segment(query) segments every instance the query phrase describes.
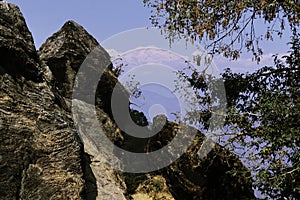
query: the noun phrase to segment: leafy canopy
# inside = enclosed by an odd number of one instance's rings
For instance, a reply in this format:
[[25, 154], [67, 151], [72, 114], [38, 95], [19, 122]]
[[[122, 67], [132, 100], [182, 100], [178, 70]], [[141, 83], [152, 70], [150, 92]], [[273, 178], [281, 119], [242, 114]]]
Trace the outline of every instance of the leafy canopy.
[[[226, 57], [237, 59], [244, 48], [253, 53], [254, 58], [259, 61], [263, 51], [258, 43], [262, 40], [272, 40], [275, 34], [281, 37], [287, 25], [292, 29], [298, 28], [300, 17], [300, 1], [296, 0], [143, 0], [144, 3], [151, 8], [152, 14], [150, 18], [153, 25], [162, 29], [167, 33], [169, 38], [173, 38], [176, 36], [185, 36], [193, 41], [202, 41], [207, 49], [213, 54], [222, 54]], [[257, 23], [259, 19], [265, 22], [265, 29], [262, 33]]]
[[[256, 177], [256, 185], [260, 190], [273, 199], [300, 199], [300, 130], [299, 126], [300, 120], [300, 42], [298, 33], [293, 39], [291, 43], [291, 50], [288, 56], [285, 56], [285, 62], [275, 57], [273, 67], [265, 67], [251, 74], [234, 74], [228, 71], [223, 75], [228, 87], [226, 91], [230, 94], [234, 91], [231, 100], [232, 104], [229, 108], [226, 125], [230, 128], [232, 135], [228, 146], [236, 146], [245, 148], [241, 156], [251, 162], [250, 166]], [[236, 88], [232, 88], [232, 83], [235, 83]], [[238, 95], [235, 94], [238, 90]]]
[[[255, 178], [254, 186], [269, 197], [273, 199], [300, 199], [300, 127], [299, 129], [300, 120], [300, 34], [297, 34], [292, 38], [290, 55], [284, 57], [286, 61], [280, 60], [276, 55], [274, 58], [274, 66], [264, 67], [252, 73], [233, 73], [229, 68], [222, 74], [226, 90], [227, 106], [226, 123], [219, 135], [220, 137], [218, 142], [238, 154], [253, 174], [249, 179]], [[197, 110], [190, 113], [186, 120], [190, 123], [201, 124], [200, 128], [203, 132], [207, 131], [209, 124], [209, 119], [214, 111], [210, 95], [210, 89], [208, 83], [210, 83], [212, 78], [208, 75], [203, 74], [199, 69], [191, 67], [191, 73], [179, 71], [180, 81], [188, 81], [198, 95], [198, 100], [202, 106]], [[232, 171], [231, 174], [238, 174], [238, 171]]]

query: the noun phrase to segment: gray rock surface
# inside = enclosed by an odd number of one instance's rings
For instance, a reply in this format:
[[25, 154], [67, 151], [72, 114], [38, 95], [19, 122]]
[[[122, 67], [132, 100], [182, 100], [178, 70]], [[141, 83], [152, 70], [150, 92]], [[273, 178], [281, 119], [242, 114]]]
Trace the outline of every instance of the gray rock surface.
[[[90, 166], [94, 175], [96, 179], [97, 189], [97, 199], [106, 200], [124, 200], [126, 199], [124, 195], [126, 188], [126, 186], [121, 176], [115, 172], [112, 166], [120, 168], [121, 164], [117, 157], [113, 154], [114, 148], [109, 144], [104, 142], [102, 134], [109, 133], [111, 134], [106, 136], [108, 136], [112, 142], [118, 138], [122, 138], [121, 132], [114, 124], [110, 119], [109, 116], [100, 109], [97, 109], [98, 114], [99, 118], [99, 123], [98, 121], [94, 121], [90, 119], [89, 113], [94, 112], [94, 106], [79, 100], [75, 100], [75, 103], [77, 112], [73, 115], [75, 122], [81, 123], [81, 127], [78, 131], [84, 144], [84, 149], [87, 154], [90, 158]], [[100, 121], [101, 122], [101, 127], [98, 126]]]

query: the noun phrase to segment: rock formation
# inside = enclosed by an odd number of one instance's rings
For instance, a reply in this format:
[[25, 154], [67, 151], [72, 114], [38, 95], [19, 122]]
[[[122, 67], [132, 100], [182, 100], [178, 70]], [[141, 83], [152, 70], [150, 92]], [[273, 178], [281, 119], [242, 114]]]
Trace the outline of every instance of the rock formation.
[[47, 82], [43, 80], [42, 71], [39, 59], [34, 46], [32, 37], [27, 27], [24, 19], [17, 6], [11, 4], [7, 4], [9, 9], [0, 5], [0, 67], [1, 71], [0, 78], [0, 186], [0, 199], [81, 199], [84, 188], [83, 172], [81, 167], [83, 151], [82, 144], [72, 124], [73, 123], [70, 115], [64, 112], [62, 108], [55, 103], [55, 96]]
[[[115, 171], [102, 161], [115, 158], [114, 162], [123, 165], [113, 154], [113, 149], [102, 151], [101, 147], [98, 142], [102, 138], [97, 134], [88, 134], [89, 130], [94, 130], [98, 127], [85, 113], [94, 107], [84, 96], [75, 100], [79, 113], [71, 113], [72, 97], [75, 77], [86, 56], [94, 50], [99, 44], [83, 27], [72, 21], [67, 22], [43, 44], [37, 53], [32, 36], [18, 7], [12, 4], [0, 5], [0, 153], [0, 199], [137, 199], [253, 199], [253, 193], [251, 185], [242, 177], [249, 173], [236, 156], [219, 145], [202, 160], [196, 153], [203, 138], [202, 134], [198, 132], [198, 141], [183, 156], [170, 166], [155, 172], [144, 174], [127, 174]], [[111, 106], [111, 94], [114, 88], [118, 88], [122, 98], [127, 99], [129, 95], [112, 72], [108, 53], [100, 46], [97, 51], [98, 61], [104, 70], [96, 91], [96, 110], [101, 130], [114, 144], [131, 150], [135, 150], [134, 142], [143, 143], [142, 147], [136, 152], [145, 152], [158, 149], [169, 142], [175, 136], [178, 124], [169, 121], [158, 134], [152, 138], [140, 140], [128, 136], [118, 128], [114, 121]], [[145, 116], [137, 111], [131, 111], [131, 115], [138, 124], [147, 125]], [[80, 119], [86, 128], [76, 130], [76, 122]], [[238, 169], [241, 173], [233, 176], [228, 173], [232, 169]], [[88, 83], [82, 88], [89, 90], [89, 77], [85, 77]], [[98, 72], [92, 64], [89, 72]], [[124, 107], [120, 108], [119, 112], [125, 112]], [[121, 123], [127, 123], [127, 118]]]
[[[93, 157], [85, 152], [78, 134], [75, 129], [67, 100], [70, 96], [73, 80], [77, 70], [68, 68], [72, 66], [78, 67], [88, 53], [92, 50], [93, 45], [99, 45], [91, 36], [85, 40], [73, 41], [81, 47], [76, 48], [72, 46], [72, 39], [80, 38], [76, 31], [85, 30], [73, 22], [67, 22], [61, 30], [62, 34], [58, 40], [51, 41], [51, 37], [43, 46], [38, 56], [33, 43], [33, 39], [19, 10], [15, 5], [8, 4], [9, 8], [1, 7], [0, 22], [0, 47], [1, 55], [0, 66], [1, 70], [0, 79], [0, 186], [0, 199], [90, 199], [97, 196], [101, 199], [122, 199], [123, 189], [119, 182], [114, 185], [114, 171], [94, 165]], [[111, 77], [112, 82], [106, 81], [106, 84], [115, 84], [117, 78]], [[63, 71], [68, 78], [64, 79], [59, 79]], [[108, 119], [103, 127], [111, 128]], [[102, 112], [100, 116], [104, 120], [106, 115]], [[60, 67], [60, 71], [52, 67]], [[93, 175], [93, 170], [99, 172]], [[69, 90], [62, 90], [65, 86]], [[97, 179], [100, 183], [97, 188]], [[69, 37], [74, 32], [75, 36]], [[48, 52], [54, 48], [54, 52]], [[104, 50], [104, 56], [108, 55]], [[61, 47], [59, 42], [63, 42]], [[120, 188], [119, 192], [115, 188]], [[59, 62], [64, 60], [66, 63]], [[107, 80], [110, 73], [106, 76]], [[111, 188], [107, 189], [112, 184]]]
[[[66, 103], [68, 113], [70, 114], [71, 101], [75, 78], [80, 66], [88, 55], [97, 48], [96, 62], [89, 67], [90, 73], [82, 76], [94, 76], [99, 72], [93, 67], [103, 67], [104, 72], [101, 78], [95, 78], [100, 79], [96, 95], [96, 99], [98, 118], [102, 128], [108, 138], [115, 143], [120, 143], [123, 139], [120, 130], [114, 124], [109, 116], [112, 116], [110, 105], [110, 97], [114, 88], [120, 86], [117, 79], [111, 71], [109, 55], [85, 29], [74, 21], [69, 21], [64, 24], [60, 30], [52, 35], [40, 48], [39, 53], [42, 64], [49, 67], [52, 74], [49, 80], [58, 92], [58, 96], [62, 97], [62, 101]], [[103, 161], [112, 157], [113, 151], [102, 151], [97, 148], [102, 144], [96, 143], [101, 141], [100, 135], [94, 134], [95, 135], [86, 134], [92, 130], [97, 130], [97, 125], [85, 114], [93, 110], [93, 106], [89, 104], [91, 100], [86, 99], [86, 94], [77, 96], [80, 99], [76, 99], [78, 112], [73, 116], [75, 121], [80, 118], [84, 128], [89, 130], [80, 129], [78, 133], [84, 143], [85, 159], [90, 163], [85, 163], [86, 168], [85, 171], [90, 170], [89, 173], [85, 173], [84, 177], [86, 181], [86, 198], [91, 199], [97, 196], [98, 199], [126, 199], [123, 195], [125, 187], [119, 175], [106, 165]], [[84, 77], [85, 81], [82, 92], [84, 93], [90, 89], [91, 85], [89, 81], [92, 77]], [[125, 96], [128, 94], [124, 91]], [[121, 87], [120, 90], [125, 90]]]

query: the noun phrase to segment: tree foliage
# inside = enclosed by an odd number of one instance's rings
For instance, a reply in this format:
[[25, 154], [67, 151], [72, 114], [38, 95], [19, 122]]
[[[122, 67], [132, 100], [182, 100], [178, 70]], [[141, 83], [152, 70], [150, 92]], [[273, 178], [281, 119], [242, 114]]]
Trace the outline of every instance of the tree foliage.
[[[176, 36], [185, 36], [193, 41], [211, 41], [204, 46], [213, 54], [222, 54], [226, 57], [237, 59], [244, 48], [253, 53], [255, 59], [259, 61], [263, 51], [258, 43], [263, 39], [272, 40], [276, 33], [280, 38], [288, 24], [292, 30], [299, 26], [300, 14], [300, 2], [297, 0], [143, 0], [145, 4], [149, 6], [152, 10], [151, 20], [153, 25], [162, 29], [167, 33], [169, 38], [173, 38]], [[261, 32], [258, 19], [265, 22], [265, 30]]]
[[[223, 145], [239, 154], [253, 173], [256, 187], [267, 196], [273, 199], [300, 199], [300, 130], [299, 126], [300, 122], [300, 44], [299, 33], [292, 38], [290, 55], [284, 57], [285, 61], [281, 60], [276, 55], [274, 58], [274, 66], [268, 67], [264, 67], [251, 74], [233, 73], [228, 69], [222, 74], [225, 84], [228, 105], [227, 110], [226, 122], [219, 139]], [[200, 72], [191, 68], [193, 72], [191, 77], [181, 71], [180, 76], [189, 81], [198, 94], [199, 101], [202, 107], [190, 114], [189, 119], [200, 124], [203, 131], [208, 128], [207, 123], [213, 111], [212, 107], [208, 106], [212, 103], [209, 95], [209, 87], [206, 83], [211, 81], [210, 76], [205, 76]]]
[[[234, 74], [228, 71], [223, 75], [225, 80], [234, 80], [239, 87], [238, 90], [239, 94], [231, 101], [235, 101], [229, 109], [229, 114], [227, 117], [227, 124], [234, 133], [230, 143], [236, 142], [241, 146], [245, 147], [249, 150], [242, 155], [252, 161], [252, 170], [256, 175], [256, 186], [270, 197], [278, 199], [285, 198], [289, 198], [300, 199], [300, 156], [299, 152], [300, 148], [300, 131], [299, 127], [300, 119], [300, 43], [299, 34], [292, 38], [290, 55], [284, 57], [286, 62], [279, 59], [275, 56], [273, 67], [265, 67], [251, 74]], [[227, 90], [229, 94], [232, 90]]]

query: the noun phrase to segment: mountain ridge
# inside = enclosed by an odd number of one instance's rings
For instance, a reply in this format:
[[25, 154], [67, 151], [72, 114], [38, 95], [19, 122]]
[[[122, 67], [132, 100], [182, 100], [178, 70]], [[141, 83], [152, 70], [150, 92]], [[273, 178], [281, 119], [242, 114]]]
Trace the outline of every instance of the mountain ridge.
[[[104, 161], [116, 157], [116, 163], [120, 162], [112, 149], [101, 151], [101, 146], [97, 146], [101, 138], [97, 135], [90, 135], [89, 131], [98, 128], [85, 112], [95, 107], [82, 99], [76, 99], [79, 113], [71, 113], [72, 97], [75, 78], [80, 67], [86, 56], [98, 46], [99, 64], [110, 62], [108, 53], [99, 44], [83, 27], [73, 21], [67, 21], [58, 31], [48, 38], [38, 51], [34, 47], [32, 36], [18, 7], [12, 4], [7, 4], [9, 9], [0, 5], [0, 56], [5, 55], [0, 60], [0, 194], [0, 199], [134, 199], [156, 199], [160, 197], [166, 199], [238, 199], [242, 198], [253, 199], [253, 191], [251, 187], [251, 183], [243, 182], [242, 175], [235, 178], [225, 173], [232, 168], [231, 164], [236, 163], [242, 173], [249, 173], [235, 156], [219, 146], [203, 160], [199, 159], [195, 153], [200, 143], [194, 146], [180, 159], [166, 168], [154, 172], [142, 174], [127, 174], [112, 169]], [[146, 153], [169, 142], [178, 131], [178, 124], [167, 121], [162, 130], [152, 138], [147, 138], [142, 141], [129, 137], [116, 125], [111, 112], [111, 93], [117, 86], [120, 90], [122, 99], [130, 96], [112, 72], [112, 65], [99, 67], [106, 68], [97, 87], [96, 97], [96, 113], [102, 130], [110, 140], [119, 147], [130, 148]], [[80, 118], [85, 125], [86, 129], [79, 129], [75, 121]], [[143, 119], [143, 113], [136, 112], [137, 121]], [[211, 174], [211, 179], [205, 178], [198, 180], [198, 178], [207, 174]], [[89, 77], [85, 77], [87, 81], [85, 87], [89, 87]], [[129, 111], [120, 107], [117, 112]], [[196, 169], [191, 166], [195, 164], [201, 164]], [[127, 123], [129, 119], [124, 119], [123, 123]], [[91, 71], [95, 70], [91, 64]], [[218, 158], [215, 162], [214, 155]], [[224, 183], [228, 183], [225, 188]]]

